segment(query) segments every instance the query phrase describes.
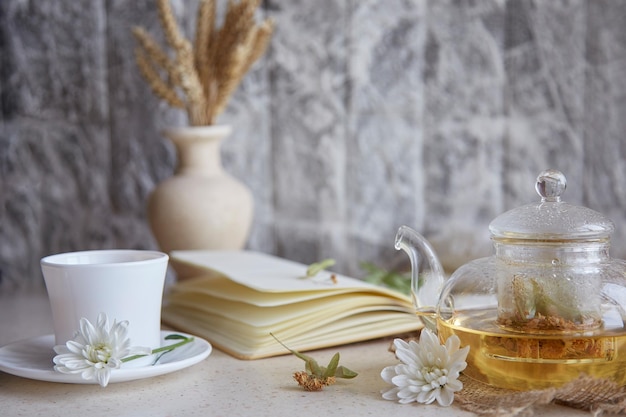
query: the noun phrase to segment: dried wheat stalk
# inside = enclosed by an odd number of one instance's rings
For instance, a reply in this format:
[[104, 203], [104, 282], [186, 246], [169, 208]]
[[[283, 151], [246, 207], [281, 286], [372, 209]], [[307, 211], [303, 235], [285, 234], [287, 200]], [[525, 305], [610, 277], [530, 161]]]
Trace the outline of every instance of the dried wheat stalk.
[[198, 7], [195, 38], [193, 44], [184, 37], [177, 23], [168, 0], [156, 0], [160, 21], [169, 49], [174, 52], [171, 56], [142, 28], [133, 28], [133, 33], [138, 43], [135, 54], [138, 68], [156, 96], [164, 100], [173, 107], [186, 109], [191, 126], [209, 125], [214, 123], [218, 115], [224, 111], [228, 101], [249, 69], [265, 52], [269, 43], [274, 26], [270, 20], [266, 20], [257, 25], [254, 16], [261, 0], [229, 0], [222, 28], [216, 29], [216, 0], [201, 0]]

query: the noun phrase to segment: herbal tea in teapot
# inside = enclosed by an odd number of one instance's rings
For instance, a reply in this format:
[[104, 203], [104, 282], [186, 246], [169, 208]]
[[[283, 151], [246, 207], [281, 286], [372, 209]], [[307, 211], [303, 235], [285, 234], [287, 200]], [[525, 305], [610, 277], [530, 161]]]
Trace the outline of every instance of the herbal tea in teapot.
[[536, 187], [542, 201], [514, 209], [499, 216], [489, 225], [496, 253], [492, 257], [475, 260], [461, 267], [447, 281], [433, 249], [422, 236], [406, 226], [401, 227], [396, 238], [396, 248], [405, 250], [412, 261], [412, 290], [417, 312], [428, 327], [438, 332], [441, 341], [454, 334], [460, 338], [462, 346], [470, 345], [466, 375], [499, 387], [514, 389], [531, 389], [559, 386], [584, 374], [626, 385], [626, 262], [609, 257], [610, 236], [614, 227], [612, 222], [591, 209], [570, 205], [560, 199], [566, 185], [565, 177], [559, 171], [549, 170], [538, 175]]

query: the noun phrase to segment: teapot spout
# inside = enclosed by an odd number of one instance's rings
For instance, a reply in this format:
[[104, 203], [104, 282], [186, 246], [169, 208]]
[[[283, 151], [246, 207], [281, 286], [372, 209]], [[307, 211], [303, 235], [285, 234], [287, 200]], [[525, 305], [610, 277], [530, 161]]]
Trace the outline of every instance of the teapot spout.
[[401, 226], [396, 234], [395, 247], [398, 250], [402, 249], [409, 255], [412, 270], [411, 275], [411, 288], [412, 298], [418, 315], [429, 329], [436, 332], [436, 326], [437, 306], [445, 278], [442, 266], [431, 245], [424, 237], [414, 230], [407, 226]]

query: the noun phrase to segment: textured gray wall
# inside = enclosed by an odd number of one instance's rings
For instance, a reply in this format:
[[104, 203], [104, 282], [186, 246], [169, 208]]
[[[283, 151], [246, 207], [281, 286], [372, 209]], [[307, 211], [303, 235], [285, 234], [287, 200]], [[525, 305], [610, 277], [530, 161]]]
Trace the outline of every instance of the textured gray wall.
[[[268, 54], [247, 77], [219, 122], [232, 124], [236, 132], [224, 143], [223, 156], [226, 169], [252, 187], [257, 211], [248, 247], [308, 263], [331, 256], [339, 260], [338, 270], [358, 277], [361, 260], [391, 266], [402, 256], [393, 250], [393, 239], [398, 225], [410, 224], [431, 239], [450, 268], [469, 258], [491, 253], [487, 225], [492, 218], [507, 209], [535, 200], [534, 179], [543, 168], [558, 168], [568, 176], [567, 201], [600, 210], [617, 222], [612, 255], [626, 258], [626, 140], [626, 1], [592, 0], [551, 1], [331, 0], [300, 1], [268, 0], [262, 11], [276, 21], [277, 29]], [[40, 286], [39, 258], [47, 254], [73, 250], [120, 247], [156, 248], [145, 219], [145, 199], [156, 183], [172, 174], [176, 160], [172, 146], [158, 133], [165, 126], [186, 124], [185, 114], [170, 109], [153, 97], [134, 66], [131, 25], [140, 25], [160, 34], [153, 0], [1, 0], [0, 5], [0, 199], [0, 291]], [[196, 1], [173, 0], [174, 9], [186, 28], [193, 30]]]

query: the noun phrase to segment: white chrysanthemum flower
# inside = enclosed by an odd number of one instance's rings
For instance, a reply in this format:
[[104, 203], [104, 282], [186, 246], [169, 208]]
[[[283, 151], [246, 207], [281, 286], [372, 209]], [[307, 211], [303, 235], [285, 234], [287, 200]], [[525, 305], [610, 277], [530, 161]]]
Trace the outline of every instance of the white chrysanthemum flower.
[[461, 371], [465, 369], [467, 365], [465, 361], [469, 350], [469, 345], [460, 350], [460, 339], [455, 335], [448, 338], [445, 345], [441, 345], [436, 335], [428, 329], [424, 329], [421, 334], [419, 343], [414, 341], [406, 342], [400, 339], [395, 339], [396, 355], [402, 363], [384, 368], [381, 373], [381, 377], [387, 382], [395, 386], [383, 393], [383, 398], [390, 400], [398, 400], [402, 404], [414, 402], [429, 404], [436, 400], [441, 406], [448, 406], [453, 402], [454, 393], [462, 389], [463, 385], [458, 379]]
[[55, 346], [54, 349], [57, 354], [53, 360], [55, 364], [54, 369], [59, 372], [69, 374], [80, 374], [84, 380], [95, 379], [103, 388], [107, 385], [110, 378], [111, 370], [120, 368], [124, 358], [131, 355], [148, 355], [152, 353], [151, 349], [146, 347], [130, 347], [130, 340], [127, 336], [128, 330], [128, 321], [116, 322], [115, 320], [110, 328], [107, 315], [102, 312], [97, 319], [97, 323], [95, 327], [85, 318], [80, 319], [80, 328], [74, 340], [69, 341], [64, 345]]

